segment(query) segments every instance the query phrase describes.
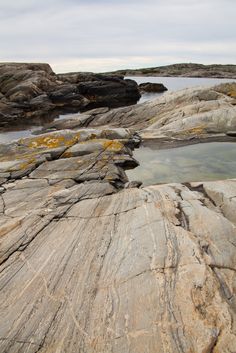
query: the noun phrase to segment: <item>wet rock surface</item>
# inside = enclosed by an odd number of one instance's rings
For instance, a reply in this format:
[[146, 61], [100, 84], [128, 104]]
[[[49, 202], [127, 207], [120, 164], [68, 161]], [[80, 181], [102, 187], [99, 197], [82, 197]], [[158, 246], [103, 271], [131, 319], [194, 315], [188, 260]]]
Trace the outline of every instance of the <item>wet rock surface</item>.
[[0, 127], [4, 127], [28, 120], [45, 116], [49, 112], [56, 110], [60, 111], [67, 110], [77, 111], [83, 109], [87, 109], [97, 106], [120, 106], [136, 103], [140, 96], [136, 82], [129, 80], [125, 80], [120, 76], [91, 74], [93, 73], [83, 74], [76, 73], [72, 74], [56, 75], [52, 70], [48, 64], [30, 64], [8, 63], [0, 63]]
[[125, 170], [136, 166], [138, 162], [133, 158], [132, 149], [140, 143], [140, 135], [150, 141], [153, 137], [160, 141], [188, 143], [190, 139], [202, 139], [219, 136], [227, 139], [226, 132], [235, 131], [236, 118], [234, 93], [235, 85], [205, 89], [198, 88], [167, 94], [152, 102], [124, 108], [91, 111], [73, 118], [71, 122], [63, 121], [50, 132], [42, 131], [40, 135], [0, 146], [0, 286], [1, 290], [0, 303], [1, 316], [0, 337], [1, 353], [65, 352], [108, 353], [140, 352], [161, 353], [184, 352], [203, 353], [234, 352], [236, 344], [236, 276], [236, 179], [220, 181], [157, 185], [142, 187], [140, 182], [129, 182]]

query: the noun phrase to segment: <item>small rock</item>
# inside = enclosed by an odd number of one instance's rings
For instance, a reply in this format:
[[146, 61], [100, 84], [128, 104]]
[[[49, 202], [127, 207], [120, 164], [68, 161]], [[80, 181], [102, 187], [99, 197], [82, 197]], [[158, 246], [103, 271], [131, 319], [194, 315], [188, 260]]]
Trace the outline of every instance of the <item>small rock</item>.
[[146, 82], [148, 83], [143, 83], [139, 84], [139, 88], [141, 92], [154, 92], [159, 93], [169, 90], [161, 83], [156, 83]]
[[125, 185], [126, 190], [127, 189], [132, 188], [140, 188], [140, 187], [143, 183], [140, 181], [129, 181], [131, 182], [127, 182]]

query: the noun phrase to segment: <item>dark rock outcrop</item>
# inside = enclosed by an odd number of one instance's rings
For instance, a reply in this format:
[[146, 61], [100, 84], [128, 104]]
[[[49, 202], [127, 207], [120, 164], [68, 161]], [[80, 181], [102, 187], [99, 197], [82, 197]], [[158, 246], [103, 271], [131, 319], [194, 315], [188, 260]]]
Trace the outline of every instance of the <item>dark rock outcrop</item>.
[[137, 83], [131, 80], [126, 80], [121, 76], [112, 76], [100, 75], [89, 73], [77, 73], [56, 75], [48, 64], [2, 63], [0, 66], [0, 127], [11, 124], [26, 121], [45, 116], [50, 112], [57, 110], [61, 112], [84, 110], [99, 106], [103, 106], [116, 107], [136, 103], [140, 97]]
[[70, 82], [77, 85], [78, 92], [89, 100], [88, 106], [90, 108], [98, 106], [102, 106], [117, 107], [123, 105], [127, 105], [136, 103], [139, 100], [140, 96], [136, 82], [128, 79], [124, 80], [124, 77], [120, 75], [109, 75], [89, 73], [70, 73], [66, 74], [59, 74], [58, 77], [60, 80], [66, 83]]
[[147, 83], [143, 83], [139, 84], [139, 89], [141, 93], [144, 92], [151, 92], [160, 93], [164, 92], [168, 90], [162, 83], [157, 83], [145, 82]]

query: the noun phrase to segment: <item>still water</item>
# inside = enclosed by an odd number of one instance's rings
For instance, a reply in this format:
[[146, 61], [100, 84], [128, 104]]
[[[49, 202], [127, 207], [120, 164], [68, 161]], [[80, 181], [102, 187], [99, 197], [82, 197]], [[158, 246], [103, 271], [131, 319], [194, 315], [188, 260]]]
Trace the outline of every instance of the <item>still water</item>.
[[[197, 86], [213, 86], [219, 83], [234, 81], [229, 79], [199, 78], [194, 78], [172, 77], [133, 77], [126, 77], [134, 80], [138, 83], [148, 82], [152, 82], [163, 83], [167, 87], [169, 91], [174, 91], [190, 87]], [[41, 120], [37, 127], [26, 127], [22, 126], [20, 129], [19, 125], [14, 131], [14, 127], [11, 131], [0, 132], [0, 144], [2, 143], [11, 142], [20, 138], [34, 136], [34, 131], [38, 130], [44, 126], [43, 120]], [[138, 103], [139, 104], [149, 100], [151, 100], [163, 94], [164, 93], [144, 93]], [[77, 114], [72, 114], [60, 115], [57, 119], [61, 120], [70, 118]], [[49, 120], [52, 122], [54, 118], [49, 116]]]
[[[196, 86], [200, 86], [209, 87], [222, 83], [235, 81], [236, 80], [228, 79], [206, 78], [197, 78], [175, 77], [148, 77], [140, 76], [142, 77], [135, 76], [131, 76], [133, 77], [125, 77], [135, 80], [138, 84], [146, 82], [157, 83], [162, 83], [167, 87], [168, 91], [175, 91]], [[163, 94], [164, 93], [144, 93], [138, 103], [142, 103], [146, 101], [154, 99]]]
[[169, 149], [155, 149], [155, 145], [148, 147], [142, 147], [142, 146], [134, 151], [134, 157], [139, 161], [140, 165], [136, 169], [126, 171], [129, 180], [139, 180], [143, 182], [143, 185], [148, 185], [161, 183], [182, 182], [216, 180], [231, 178], [236, 178], [236, 143], [232, 142], [213, 142], [209, 143], [204, 143]]

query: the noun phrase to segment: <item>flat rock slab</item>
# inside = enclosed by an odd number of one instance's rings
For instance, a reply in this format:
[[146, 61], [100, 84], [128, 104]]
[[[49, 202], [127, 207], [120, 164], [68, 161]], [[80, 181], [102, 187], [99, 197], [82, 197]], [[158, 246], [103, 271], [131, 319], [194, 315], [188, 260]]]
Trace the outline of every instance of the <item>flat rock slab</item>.
[[[0, 346], [2, 353], [29, 352], [76, 352], [123, 353], [222, 352], [234, 352], [236, 345], [235, 313], [236, 227], [236, 213], [228, 213], [227, 204], [235, 205], [236, 179], [218, 182], [196, 183], [186, 186], [179, 184], [152, 186], [143, 189], [131, 188], [114, 194], [109, 183], [92, 183], [76, 184], [72, 180], [50, 186], [45, 180], [29, 180], [15, 181], [11, 187], [2, 193], [2, 225], [0, 229], [2, 246], [2, 262], [0, 270], [1, 308]], [[16, 206], [21, 199], [21, 211], [13, 204], [13, 192], [16, 196]]]
[[74, 179], [82, 181], [97, 180], [108, 178], [110, 181], [119, 179], [123, 182], [127, 182], [127, 178], [120, 167], [126, 168], [136, 166], [137, 162], [132, 158], [132, 148], [139, 143], [138, 137], [127, 129], [122, 128], [112, 129], [107, 128], [105, 129], [79, 129], [74, 131], [70, 130], [63, 130], [42, 134], [36, 137], [24, 138], [12, 143], [0, 145], [0, 184], [4, 184], [7, 180], [15, 180], [30, 175], [30, 178], [39, 179], [44, 178], [50, 180]]

